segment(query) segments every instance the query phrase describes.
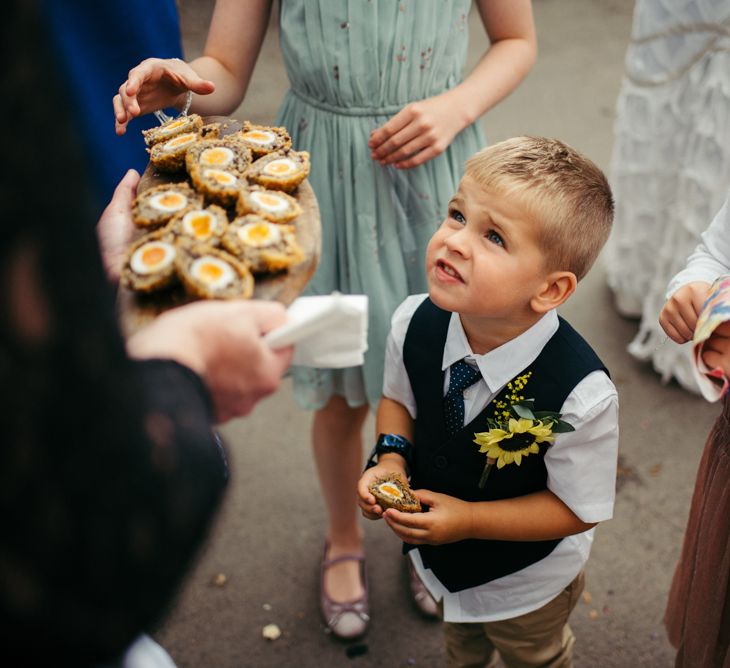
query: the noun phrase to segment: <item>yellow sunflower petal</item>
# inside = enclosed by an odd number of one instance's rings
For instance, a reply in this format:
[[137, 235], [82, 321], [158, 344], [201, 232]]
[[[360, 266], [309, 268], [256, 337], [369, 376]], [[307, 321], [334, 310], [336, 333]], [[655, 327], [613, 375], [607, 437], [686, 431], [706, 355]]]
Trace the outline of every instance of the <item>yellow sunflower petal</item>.
[[497, 468], [500, 469], [504, 467], [506, 463], [503, 458], [504, 457], [500, 456], [497, 461]]
[[518, 466], [521, 465], [522, 454], [521, 451], [518, 451], [512, 454], [514, 454], [514, 461]]
[[528, 451], [531, 453], [538, 454], [539, 452], [539, 445], [536, 443], [538, 442], [534, 442], [529, 446]]

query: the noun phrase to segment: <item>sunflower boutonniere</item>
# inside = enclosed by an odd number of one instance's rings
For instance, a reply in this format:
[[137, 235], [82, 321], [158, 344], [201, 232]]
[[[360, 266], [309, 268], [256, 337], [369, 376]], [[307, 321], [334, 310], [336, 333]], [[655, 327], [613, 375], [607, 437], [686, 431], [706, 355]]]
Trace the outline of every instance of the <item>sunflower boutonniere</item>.
[[541, 443], [551, 444], [554, 440], [554, 434], [574, 431], [574, 427], [565, 421], [561, 420], [562, 414], [550, 411], [535, 411], [533, 399], [512, 402], [508, 409], [500, 413], [502, 419], [487, 418], [488, 431], [475, 434], [474, 442], [480, 446], [480, 452], [486, 453], [487, 461], [479, 482], [479, 487], [483, 488], [493, 465], [496, 463], [498, 470], [511, 463], [520, 465], [523, 457], [539, 453]]

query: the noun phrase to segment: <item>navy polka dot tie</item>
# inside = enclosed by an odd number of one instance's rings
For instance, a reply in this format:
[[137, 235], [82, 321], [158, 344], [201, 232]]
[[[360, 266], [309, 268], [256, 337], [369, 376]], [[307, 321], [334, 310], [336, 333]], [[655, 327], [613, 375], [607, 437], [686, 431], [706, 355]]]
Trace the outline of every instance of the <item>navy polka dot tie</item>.
[[465, 389], [475, 383], [481, 377], [478, 368], [471, 366], [462, 359], [450, 366], [450, 375], [448, 391], [444, 397], [444, 415], [447, 432], [450, 436], [463, 428], [465, 411], [464, 406], [463, 393]]

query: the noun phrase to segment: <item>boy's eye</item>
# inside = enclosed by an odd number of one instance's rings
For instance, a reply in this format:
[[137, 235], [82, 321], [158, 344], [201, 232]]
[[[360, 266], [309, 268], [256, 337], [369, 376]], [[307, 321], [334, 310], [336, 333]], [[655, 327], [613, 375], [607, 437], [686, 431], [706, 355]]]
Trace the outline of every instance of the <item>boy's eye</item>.
[[456, 209], [450, 207], [449, 212], [449, 217], [460, 223], [464, 223], [466, 222], [464, 217], [461, 213], [461, 212]]
[[485, 237], [491, 242], [504, 247], [505, 243], [501, 236], [494, 230], [490, 230]]

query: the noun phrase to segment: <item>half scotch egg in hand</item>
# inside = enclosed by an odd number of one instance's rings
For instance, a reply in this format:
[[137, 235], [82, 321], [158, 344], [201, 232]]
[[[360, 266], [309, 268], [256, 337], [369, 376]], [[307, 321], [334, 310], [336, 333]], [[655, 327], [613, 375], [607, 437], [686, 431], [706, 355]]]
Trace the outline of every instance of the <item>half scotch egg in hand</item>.
[[378, 477], [370, 484], [368, 490], [375, 498], [378, 505], [384, 510], [388, 508], [394, 508], [402, 512], [421, 512], [422, 508], [419, 500], [413, 493], [410, 487], [400, 474], [396, 473], [393, 473]]

